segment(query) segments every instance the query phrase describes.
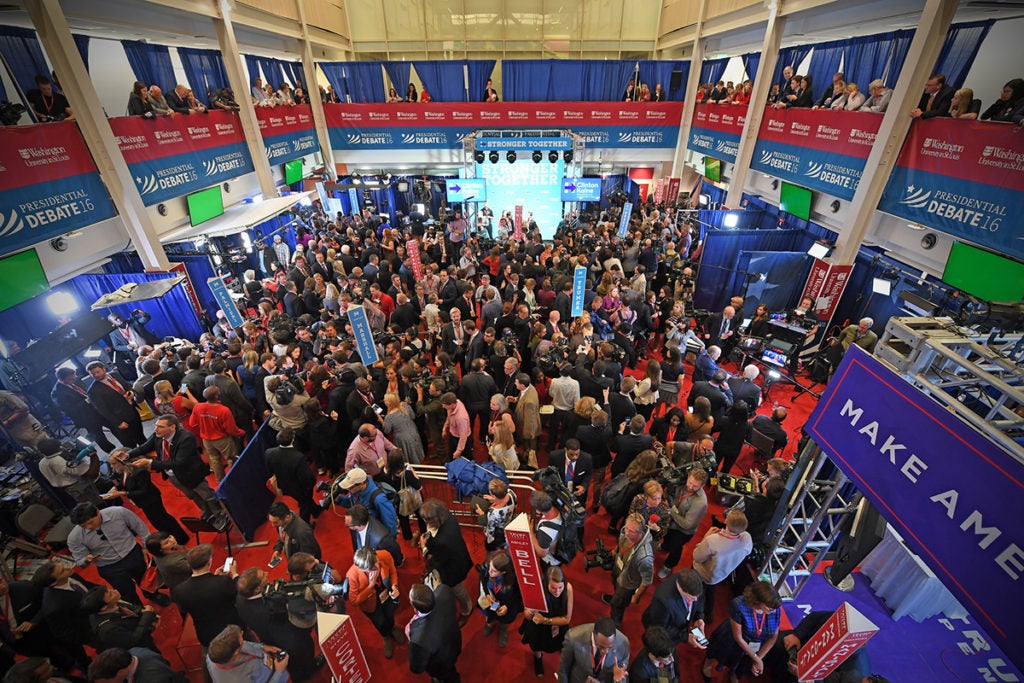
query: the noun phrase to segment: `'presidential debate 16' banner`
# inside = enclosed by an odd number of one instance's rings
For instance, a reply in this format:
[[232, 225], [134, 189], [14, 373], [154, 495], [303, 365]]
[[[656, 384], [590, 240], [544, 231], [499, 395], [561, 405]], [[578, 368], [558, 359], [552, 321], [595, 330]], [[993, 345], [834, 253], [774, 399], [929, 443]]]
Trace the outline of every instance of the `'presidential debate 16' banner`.
[[237, 113], [224, 111], [211, 111], [204, 114], [180, 115], [150, 119], [143, 117], [121, 117], [108, 119], [145, 205], [151, 205], [196, 191], [254, 171]]
[[336, 150], [415, 149], [450, 149], [459, 147], [467, 134], [476, 129], [498, 129], [507, 130], [549, 128], [558, 129], [567, 128], [583, 136], [587, 148], [675, 148], [682, 111], [682, 102], [644, 103], [587, 102], [575, 103], [531, 102], [495, 103], [364, 104], [325, 104], [325, 110], [332, 146]]
[[1024, 130], [1011, 124], [934, 118], [914, 121], [879, 204], [880, 210], [967, 240], [1024, 260], [1024, 242], [1020, 225], [1024, 199]]
[[703, 103], [699, 103], [695, 107], [687, 148], [705, 154], [734, 164], [739, 143], [745, 123], [747, 107], [738, 105]]
[[270, 108], [259, 107], [255, 109], [260, 130], [270, 163], [282, 163], [314, 153], [319, 150], [311, 109], [309, 105], [295, 105]]
[[115, 215], [114, 207], [76, 123], [65, 121], [35, 125], [0, 127], [0, 254], [6, 254], [70, 231], [107, 219]]
[[761, 124], [752, 159], [751, 168], [796, 184], [848, 200], [853, 198], [883, 117], [875, 113], [792, 108], [788, 109], [767, 109]]

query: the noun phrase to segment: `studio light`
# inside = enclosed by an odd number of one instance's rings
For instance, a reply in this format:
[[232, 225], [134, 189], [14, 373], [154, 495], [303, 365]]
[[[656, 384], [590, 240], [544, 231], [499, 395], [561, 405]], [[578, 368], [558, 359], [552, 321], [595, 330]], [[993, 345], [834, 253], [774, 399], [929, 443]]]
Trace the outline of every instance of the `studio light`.
[[556, 163], [559, 156], [557, 150], [551, 150], [548, 154], [548, 159], [550, 163]]
[[885, 278], [874, 277], [872, 283], [872, 290], [874, 294], [878, 294], [890, 297], [892, 288], [892, 281]]
[[500, 155], [496, 150], [492, 150], [488, 156], [489, 161], [493, 164], [499, 163]]
[[481, 163], [481, 164], [485, 161], [486, 157], [485, 153], [481, 150], [475, 150], [473, 156], [476, 163]]
[[535, 164], [539, 164], [544, 156], [540, 150], [534, 150], [531, 156], [532, 160]]
[[704, 194], [699, 195], [699, 205], [703, 207], [710, 205], [710, 195]]
[[253, 253], [253, 245], [251, 237], [248, 231], [243, 231], [241, 234], [241, 239], [243, 247], [246, 253]]
[[362, 176], [354, 171], [350, 176], [351, 182], [356, 185], [362, 184]]
[[48, 308], [55, 317], [62, 318], [71, 315], [79, 310], [80, 306], [76, 298], [71, 294], [67, 292], [55, 292], [47, 297], [45, 301]]
[[738, 214], [732, 213], [728, 213], [724, 216], [722, 224], [724, 228], [736, 228], [738, 224]]
[[514, 164], [517, 158], [517, 153], [513, 150], [509, 150], [506, 154], [506, 159], [509, 164]]
[[409, 191], [410, 187], [409, 181], [406, 179], [401, 179], [397, 181], [396, 187], [398, 191], [404, 193]]
[[389, 172], [385, 172], [382, 178], [382, 182], [386, 185], [390, 185], [394, 176]]
[[775, 370], [769, 370], [768, 373], [768, 377], [772, 380], [777, 380], [781, 379], [781, 373]]
[[806, 253], [816, 259], [824, 259], [828, 254], [830, 250], [830, 246], [820, 241], [812, 244]]
[[563, 153], [563, 160], [567, 163], [572, 162], [573, 158], [573, 150], [565, 150]]

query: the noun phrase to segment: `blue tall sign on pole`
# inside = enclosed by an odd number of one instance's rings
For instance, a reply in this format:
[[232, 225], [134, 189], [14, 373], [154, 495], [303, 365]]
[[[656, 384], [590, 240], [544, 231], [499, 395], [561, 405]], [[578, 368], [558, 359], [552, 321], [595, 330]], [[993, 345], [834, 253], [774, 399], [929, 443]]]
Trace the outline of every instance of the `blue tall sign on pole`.
[[355, 215], [360, 213], [360, 201], [358, 193], [355, 189], [348, 189], [348, 194], [351, 206], [350, 213]]
[[583, 266], [576, 266], [574, 271], [573, 286], [571, 305], [571, 314], [574, 318], [583, 314], [584, 306], [584, 296], [586, 288], [586, 282], [587, 268]]
[[621, 238], [625, 237], [628, 231], [629, 223], [633, 205], [632, 203], [625, 203], [622, 210], [622, 214], [619, 227], [618, 236]]
[[208, 287], [213, 295], [215, 300], [224, 314], [226, 319], [233, 329], [243, 326], [245, 320], [231, 297], [224, 280], [220, 277], [215, 277], [207, 280]]
[[363, 364], [368, 366], [378, 361], [379, 357], [365, 310], [360, 306], [348, 309], [348, 318], [353, 330], [358, 351]]

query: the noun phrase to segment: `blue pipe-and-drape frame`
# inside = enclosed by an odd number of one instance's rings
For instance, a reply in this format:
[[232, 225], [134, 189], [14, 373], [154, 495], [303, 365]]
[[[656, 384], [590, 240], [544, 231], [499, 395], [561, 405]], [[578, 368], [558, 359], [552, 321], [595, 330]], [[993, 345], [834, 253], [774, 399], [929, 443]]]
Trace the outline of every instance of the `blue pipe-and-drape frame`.
[[179, 47], [177, 51], [182, 63], [186, 78], [197, 100], [208, 105], [208, 96], [211, 90], [230, 86], [221, 51]]

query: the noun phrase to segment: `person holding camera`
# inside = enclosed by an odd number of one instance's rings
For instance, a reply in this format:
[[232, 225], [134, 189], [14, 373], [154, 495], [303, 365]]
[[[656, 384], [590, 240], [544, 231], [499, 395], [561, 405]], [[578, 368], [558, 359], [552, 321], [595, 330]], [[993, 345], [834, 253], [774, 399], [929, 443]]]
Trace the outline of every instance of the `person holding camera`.
[[189, 537], [176, 518], [169, 513], [164, 504], [160, 490], [152, 481], [149, 470], [130, 462], [126, 449], [117, 449], [110, 456], [108, 461], [111, 471], [114, 487], [100, 497], [105, 500], [126, 497], [140, 509], [155, 529], [171, 534], [180, 545], [188, 543]]
[[244, 640], [241, 627], [237, 625], [228, 625], [211, 641], [205, 660], [206, 668], [213, 683], [286, 683], [289, 678], [288, 670], [289, 654], [278, 647]]
[[383, 638], [383, 652], [386, 659], [393, 658], [395, 644], [405, 644], [407, 639], [402, 629], [396, 626], [394, 618], [400, 593], [398, 585], [398, 575], [393, 558], [387, 550], [375, 550], [367, 545], [355, 551], [353, 564], [346, 573], [346, 578], [349, 584], [349, 601], [364, 612]]

